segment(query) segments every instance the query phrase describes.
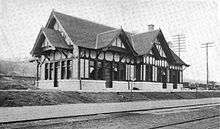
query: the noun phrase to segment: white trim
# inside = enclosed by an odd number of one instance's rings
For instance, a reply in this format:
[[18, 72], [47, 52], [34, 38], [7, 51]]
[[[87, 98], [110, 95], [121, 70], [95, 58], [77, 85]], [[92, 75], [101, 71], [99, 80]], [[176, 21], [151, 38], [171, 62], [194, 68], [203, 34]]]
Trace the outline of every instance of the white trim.
[[[100, 35], [111, 32], [116, 31], [121, 29], [113, 29], [115, 30], [111, 30], [100, 33], [96, 35], [96, 44], [95, 49], [97, 49], [98, 45], [98, 40]], [[109, 44], [113, 43], [112, 42], [115, 38], [115, 37], [119, 36], [118, 35], [114, 37], [113, 40], [111, 40]]]
[[[44, 31], [43, 32], [43, 33], [45, 37], [45, 38], [50, 44], [53, 48], [51, 49], [55, 50], [55, 49], [54, 45], [50, 42]], [[41, 46], [42, 48], [42, 45]]]

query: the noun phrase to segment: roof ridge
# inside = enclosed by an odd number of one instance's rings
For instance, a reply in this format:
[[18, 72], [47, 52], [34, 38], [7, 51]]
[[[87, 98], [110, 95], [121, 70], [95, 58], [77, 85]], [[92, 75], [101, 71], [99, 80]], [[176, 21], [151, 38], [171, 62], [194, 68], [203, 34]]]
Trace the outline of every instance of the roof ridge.
[[111, 32], [119, 30], [122, 30], [120, 29], [112, 29], [114, 30], [110, 30], [97, 34], [98, 35], [99, 35]]
[[56, 32], [60, 34], [61, 34], [60, 31], [54, 29], [43, 27], [42, 30], [45, 31], [43, 30], [48, 30]]
[[144, 32], [138, 33], [136, 34], [132, 34], [132, 36], [143, 34], [149, 33], [153, 32], [160, 31], [160, 29], [156, 29], [156, 30]]
[[106, 25], [93, 21], [82, 18], [70, 15], [62, 13], [57, 11], [53, 11], [54, 15], [56, 15], [56, 13], [59, 14], [63, 15], [77, 19], [88, 22], [92, 23], [103, 26], [108, 27], [113, 29], [117, 29], [116, 28]]

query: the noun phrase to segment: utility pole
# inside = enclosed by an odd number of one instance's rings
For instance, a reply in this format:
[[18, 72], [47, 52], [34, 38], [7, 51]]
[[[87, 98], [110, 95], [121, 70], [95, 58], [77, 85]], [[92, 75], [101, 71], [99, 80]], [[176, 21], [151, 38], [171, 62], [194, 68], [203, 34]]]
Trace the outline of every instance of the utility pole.
[[206, 42], [208, 43], [204, 43], [201, 45], [203, 46], [201, 47], [206, 49], [206, 71], [207, 77], [206, 75], [207, 79], [207, 83], [206, 81], [207, 85], [207, 89], [208, 89], [209, 77], [209, 70], [208, 57], [208, 52], [209, 48], [208, 50], [209, 47], [214, 47], [210, 45], [214, 44], [214, 42]]
[[178, 53], [179, 58], [181, 56], [181, 52], [184, 52], [185, 48], [185, 35], [183, 34], [179, 34], [171, 36], [173, 37], [173, 41], [174, 45], [172, 45], [173, 48], [175, 52], [179, 52]]

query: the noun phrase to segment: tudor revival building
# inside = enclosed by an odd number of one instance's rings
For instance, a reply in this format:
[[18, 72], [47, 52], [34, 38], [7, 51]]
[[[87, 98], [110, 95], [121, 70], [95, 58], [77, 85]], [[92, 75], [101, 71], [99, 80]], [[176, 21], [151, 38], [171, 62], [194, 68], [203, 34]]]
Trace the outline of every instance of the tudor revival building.
[[188, 65], [181, 60], [169, 47], [161, 30], [154, 30], [154, 25], [149, 25], [149, 31], [144, 33], [134, 34], [127, 32], [122, 29], [117, 29], [78, 18], [63, 14], [58, 12], [52, 11], [46, 26], [40, 30], [33, 48], [31, 52], [32, 56], [37, 59], [37, 74], [38, 78], [36, 83], [40, 88], [51, 89], [93, 91], [128, 91], [132, 89], [143, 91], [164, 91], [181, 90], [183, 79], [183, 69]]

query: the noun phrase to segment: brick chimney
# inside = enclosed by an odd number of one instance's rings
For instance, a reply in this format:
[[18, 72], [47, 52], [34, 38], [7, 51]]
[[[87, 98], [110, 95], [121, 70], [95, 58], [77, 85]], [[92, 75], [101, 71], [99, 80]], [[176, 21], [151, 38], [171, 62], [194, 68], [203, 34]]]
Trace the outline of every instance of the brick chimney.
[[148, 31], [153, 31], [154, 29], [154, 25], [153, 24], [149, 24], [148, 27]]

